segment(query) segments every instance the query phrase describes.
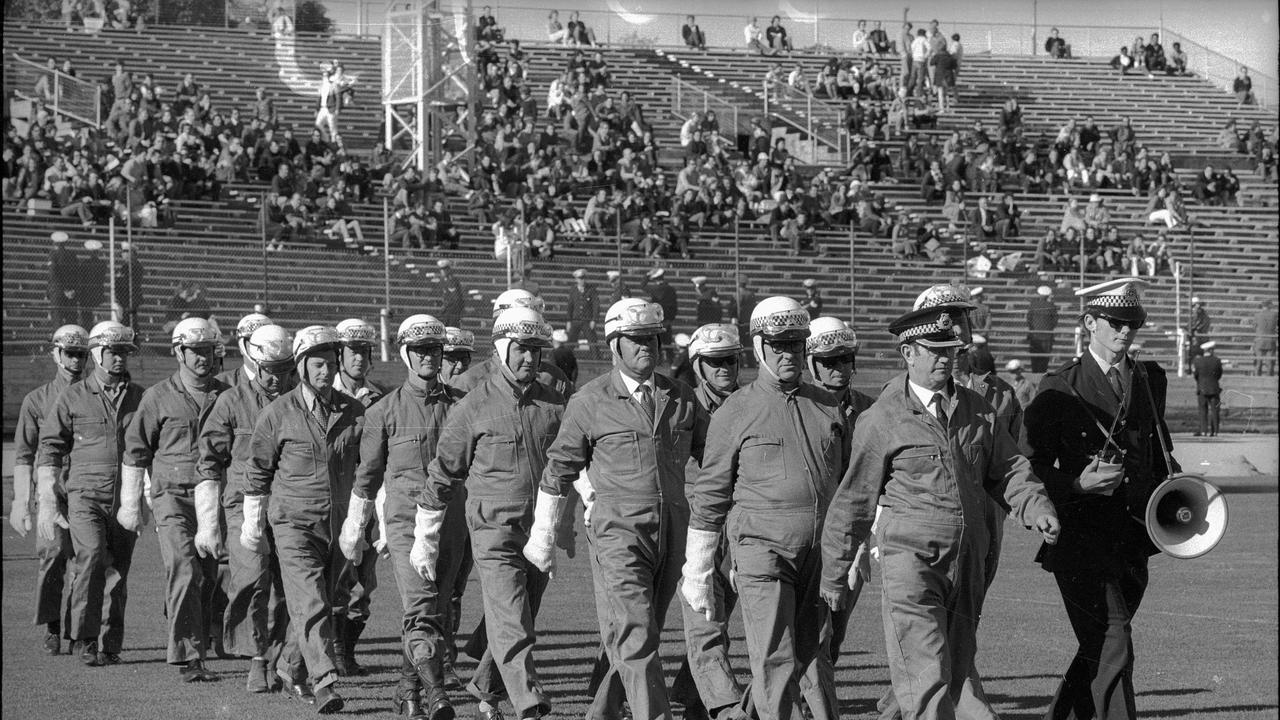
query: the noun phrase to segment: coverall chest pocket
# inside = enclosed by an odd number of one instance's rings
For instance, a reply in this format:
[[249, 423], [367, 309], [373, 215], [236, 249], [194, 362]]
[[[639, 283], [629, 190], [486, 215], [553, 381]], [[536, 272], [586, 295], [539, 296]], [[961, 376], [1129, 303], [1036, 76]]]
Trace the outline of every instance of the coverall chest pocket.
[[294, 440], [286, 440], [282, 447], [278, 465], [278, 472], [287, 478], [303, 480], [313, 479], [317, 473], [314, 448], [310, 442], [302, 442]]
[[745, 438], [741, 446], [739, 460], [739, 473], [742, 483], [772, 483], [786, 479], [787, 470], [783, 455], [783, 440], [779, 437], [752, 436]]
[[107, 426], [105, 418], [77, 417], [74, 422], [74, 436], [76, 443], [86, 446], [101, 446], [106, 442]]
[[594, 461], [607, 466], [600, 475], [601, 479], [611, 476], [620, 479], [629, 478], [639, 473], [641, 467], [639, 445], [642, 436], [630, 430], [602, 435], [596, 441], [593, 456]]
[[517, 466], [517, 451], [515, 438], [506, 436], [486, 435], [478, 439], [475, 454], [475, 464], [485, 472], [490, 473], [495, 471], [507, 473], [514, 472]]
[[902, 449], [892, 460], [893, 475], [904, 488], [914, 492], [935, 494], [941, 490], [938, 479], [943, 473], [943, 454], [940, 448], [933, 446], [919, 446]]
[[189, 455], [194, 449], [194, 443], [196, 421], [192, 419], [167, 417], [161, 427], [159, 437], [159, 448], [172, 452], [176, 455]]
[[395, 436], [388, 439], [387, 460], [387, 469], [389, 473], [396, 475], [422, 469], [424, 465], [421, 449], [422, 445], [419, 434], [413, 433]]

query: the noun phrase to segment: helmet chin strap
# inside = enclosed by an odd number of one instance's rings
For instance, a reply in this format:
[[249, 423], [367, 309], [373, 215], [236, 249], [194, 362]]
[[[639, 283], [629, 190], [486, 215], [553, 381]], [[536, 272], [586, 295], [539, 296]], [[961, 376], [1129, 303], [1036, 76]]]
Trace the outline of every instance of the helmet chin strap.
[[516, 377], [508, 362], [509, 349], [514, 340], [508, 338], [498, 338], [493, 341], [493, 348], [494, 356], [501, 371], [505, 378], [512, 383], [524, 385], [529, 383], [521, 383]]
[[75, 380], [80, 379], [84, 371], [83, 365], [79, 372], [74, 371], [65, 364], [64, 357], [64, 353], [62, 348], [55, 348], [55, 363], [70, 379]]
[[760, 370], [768, 375], [776, 382], [781, 383], [781, 381], [774, 370], [769, 365], [764, 357], [763, 348], [764, 341], [763, 337], [759, 335], [752, 336], [753, 348], [753, 352]]

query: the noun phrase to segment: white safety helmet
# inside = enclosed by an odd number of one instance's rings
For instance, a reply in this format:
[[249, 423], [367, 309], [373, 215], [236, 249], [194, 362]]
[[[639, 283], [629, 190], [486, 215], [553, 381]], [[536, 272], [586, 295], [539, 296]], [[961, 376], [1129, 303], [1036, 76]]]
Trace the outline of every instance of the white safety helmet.
[[442, 322], [429, 314], [417, 314], [407, 317], [398, 328], [396, 341], [398, 345], [404, 347], [428, 345], [443, 346], [446, 340], [446, 329]]
[[492, 337], [496, 346], [499, 340], [508, 340], [523, 345], [545, 348], [551, 346], [552, 326], [545, 321], [540, 313], [530, 307], [512, 307], [503, 311], [495, 318], [492, 330]]
[[302, 329], [294, 336], [292, 348], [295, 362], [300, 362], [310, 355], [329, 350], [335, 350], [342, 345], [341, 337], [334, 327], [320, 325], [312, 325]]
[[349, 318], [338, 323], [336, 329], [341, 339], [342, 344], [349, 347], [372, 347], [377, 341], [377, 331], [374, 326], [363, 320], [356, 318]]
[[203, 348], [215, 347], [220, 339], [218, 333], [206, 318], [191, 317], [182, 320], [174, 327], [171, 337], [171, 347], [178, 347]]
[[688, 348], [691, 342], [691, 335], [684, 333], [679, 333], [674, 336], [673, 341], [678, 348]]
[[452, 352], [459, 351], [474, 352], [475, 337], [473, 332], [450, 326], [445, 328], [444, 352]]
[[294, 356], [292, 344], [293, 338], [283, 327], [273, 324], [266, 324], [257, 328], [245, 342], [247, 356], [261, 369], [272, 374], [279, 374], [293, 366]]
[[809, 325], [810, 336], [806, 341], [806, 351], [809, 357], [826, 357], [847, 355], [856, 352], [858, 345], [857, 335], [843, 320], [829, 316], [823, 316], [813, 320]]
[[89, 332], [89, 348], [95, 363], [102, 365], [102, 352], [104, 348], [110, 348], [115, 354], [127, 354], [135, 352], [139, 349], [135, 343], [135, 335], [132, 329], [116, 321], [108, 320], [97, 323]]
[[623, 298], [612, 304], [605, 315], [605, 339], [610, 340], [623, 335], [646, 337], [660, 334], [664, 329], [664, 314], [661, 306], [640, 298]]
[[83, 327], [73, 324], [67, 324], [56, 329], [52, 336], [52, 346], [65, 350], [87, 350], [89, 346], [89, 333]]
[[515, 288], [502, 292], [493, 302], [492, 317], [496, 318], [505, 310], [512, 307], [526, 307], [534, 310], [540, 314], [544, 311], [544, 301], [539, 297], [524, 289]]
[[273, 324], [273, 320], [264, 314], [256, 312], [245, 315], [238, 321], [235, 331], [237, 340], [249, 339], [257, 329], [266, 325]]
[[742, 349], [739, 333], [736, 325], [723, 323], [710, 323], [699, 327], [693, 334], [687, 350], [691, 361], [701, 357], [724, 357], [737, 355]]
[[750, 334], [768, 340], [799, 340], [808, 338], [810, 334], [809, 326], [810, 320], [808, 313], [796, 300], [783, 296], [772, 296], [758, 303], [752, 313], [750, 320]]
[[944, 306], [955, 307], [966, 310], [973, 309], [974, 305], [971, 301], [971, 292], [960, 285], [945, 283], [932, 286], [921, 293], [917, 298], [913, 306], [913, 310], [919, 310], [932, 307]]

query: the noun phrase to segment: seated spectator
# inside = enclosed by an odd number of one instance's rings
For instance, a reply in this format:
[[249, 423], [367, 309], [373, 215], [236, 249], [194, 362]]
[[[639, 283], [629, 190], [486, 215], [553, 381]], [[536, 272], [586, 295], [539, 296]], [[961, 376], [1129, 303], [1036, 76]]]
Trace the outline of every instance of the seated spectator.
[[1119, 70], [1122, 76], [1127, 75], [1130, 69], [1134, 69], [1135, 61], [1127, 46], [1122, 46], [1119, 51], [1118, 55], [1113, 57], [1110, 62], [1111, 67]]
[[922, 199], [927, 203], [932, 203], [944, 200], [948, 193], [948, 184], [939, 162], [935, 160], [930, 163], [929, 172], [922, 178], [921, 193]]
[[772, 17], [770, 25], [765, 31], [765, 37], [768, 45], [772, 50], [774, 55], [783, 52], [791, 53], [793, 49], [791, 41], [788, 37], [786, 29], [781, 25], [780, 16], [776, 15]]
[[869, 34], [866, 28], [866, 20], [859, 20], [852, 36], [851, 43], [851, 51], [855, 53], [868, 53], [873, 52]]
[[1220, 177], [1220, 189], [1219, 196], [1225, 206], [1243, 206], [1243, 202], [1239, 196], [1240, 184], [1239, 178], [1235, 175], [1233, 170], [1229, 167], [1224, 167], [1223, 171]]
[[1221, 179], [1210, 165], [1206, 165], [1202, 171], [1197, 174], [1192, 190], [1194, 197], [1201, 203], [1207, 205], [1221, 205], [1226, 204], [1222, 196]]
[[878, 55], [882, 56], [895, 51], [894, 45], [883, 28], [881, 21], [876, 21], [874, 27], [869, 35], [869, 40], [872, 50]]
[[898, 218], [891, 231], [891, 238], [890, 247], [892, 256], [897, 259], [914, 259], [920, 255], [919, 247], [920, 215], [913, 213], [908, 216], [906, 208], [900, 208]]
[[1156, 263], [1155, 259], [1148, 250], [1146, 242], [1141, 234], [1137, 234], [1130, 240], [1126, 251], [1125, 262], [1132, 276], [1140, 276], [1145, 269], [1147, 276], [1154, 276], [1156, 272]]
[[1020, 235], [1020, 221], [1025, 212], [1018, 207], [1011, 193], [1004, 193], [1001, 197], [1000, 203], [996, 208], [996, 235], [1002, 240], [1012, 237]]
[[1165, 187], [1160, 187], [1155, 195], [1152, 195], [1146, 210], [1148, 224], [1156, 222], [1164, 222], [1169, 229], [1188, 222], [1183, 204], [1179, 194], [1176, 190], [1170, 190]]
[[1185, 76], [1189, 74], [1187, 69], [1188, 57], [1181, 47], [1180, 42], [1173, 42], [1171, 51], [1168, 55], [1168, 62], [1166, 72], [1171, 75]]
[[1256, 99], [1252, 91], [1252, 81], [1249, 75], [1247, 67], [1241, 65], [1238, 75], [1233, 81], [1233, 92], [1236, 96], [1238, 101], [1237, 109], [1246, 105], [1256, 104]]
[[1077, 267], [1082, 267], [1087, 271], [1091, 268], [1096, 268], [1100, 271], [1104, 269], [1102, 257], [1102, 249], [1097, 231], [1092, 228], [1086, 228], [1083, 232], [1079, 243], [1070, 247], [1076, 252], [1073, 259]]
[[954, 179], [947, 191], [942, 211], [943, 216], [948, 219], [948, 228], [949, 232], [955, 232], [959, 223], [968, 216], [967, 196], [962, 180]]
[[968, 226], [972, 234], [979, 238], [993, 238], [997, 236], [997, 215], [994, 209], [989, 207], [988, 198], [983, 196], [978, 199], [977, 207], [968, 211], [967, 218]]
[[504, 29], [498, 26], [490, 6], [484, 6], [476, 24], [477, 40], [485, 40], [494, 43], [502, 43], [504, 40]]
[[569, 21], [566, 27], [567, 37], [567, 43], [571, 45], [595, 47], [597, 45], [594, 31], [590, 28], [580, 19], [578, 11], [572, 11], [570, 15]]
[[1170, 271], [1173, 266], [1173, 261], [1168, 243], [1167, 233], [1161, 230], [1154, 241], [1146, 244], [1146, 255], [1150, 260], [1154, 275], [1164, 271]]
[[[359, 221], [350, 217], [353, 213], [351, 206], [337, 189], [332, 189], [324, 196], [316, 213], [316, 225], [322, 229], [323, 235], [331, 241], [341, 239], [341, 245], [350, 248], [364, 246], [364, 237]], [[333, 242], [332, 247], [338, 247]]]
[[523, 268], [528, 260], [529, 254], [528, 245], [517, 221], [518, 213], [514, 208], [509, 208], [491, 227], [494, 237], [494, 257], [498, 260], [507, 260], [509, 257], [512, 268]]
[[1078, 232], [1082, 232], [1088, 225], [1085, 218], [1085, 210], [1079, 206], [1078, 198], [1070, 197], [1064, 209], [1063, 216], [1058, 232], [1065, 233], [1070, 229], [1074, 229]]
[[1057, 230], [1050, 228], [1037, 244], [1032, 265], [1037, 272], [1056, 270], [1069, 270], [1069, 255], [1063, 250], [1063, 243], [1060, 239]]
[[1044, 45], [1045, 52], [1053, 59], [1069, 59], [1072, 57], [1071, 46], [1064, 39], [1059, 36], [1059, 30], [1055, 27], [1050, 30], [1049, 36]]
[[1148, 77], [1154, 77], [1154, 72], [1165, 72], [1167, 69], [1167, 61], [1163, 47], [1159, 41], [1159, 33], [1152, 33], [1150, 40], [1144, 48], [1144, 64], [1148, 72]]
[[431, 207], [425, 220], [425, 239], [431, 248], [438, 248], [457, 249], [460, 235], [452, 220], [452, 216], [442, 199], [437, 198], [432, 201]]
[[920, 229], [917, 236], [917, 243], [924, 251], [927, 258], [937, 264], [950, 264], [950, 255], [949, 250], [944, 244], [944, 238], [933, 219], [928, 219]]
[[569, 44], [569, 38], [568, 33], [560, 22], [557, 10], [550, 10], [548, 17], [547, 29], [549, 42], [564, 44]]
[[1248, 153], [1248, 141], [1246, 136], [1238, 128], [1236, 119], [1230, 117], [1223, 128], [1218, 135], [1217, 144], [1219, 148], [1243, 154]]
[[167, 335], [180, 320], [192, 317], [208, 319], [212, 316], [212, 310], [205, 293], [205, 288], [201, 283], [189, 280], [180, 282], [167, 305], [164, 330]]
[[758, 27], [758, 18], [751, 17], [743, 30], [745, 46], [749, 52], [753, 51], [763, 55], [773, 55], [777, 53], [766, 45], [763, 31]]
[[390, 235], [390, 240], [393, 244], [398, 242], [400, 247], [407, 250], [412, 248], [425, 249], [425, 244], [422, 224], [409, 207], [402, 205], [396, 207], [392, 215], [392, 227]]
[[1089, 198], [1088, 204], [1084, 211], [1084, 221], [1086, 226], [1095, 228], [1100, 232], [1105, 232], [1110, 226], [1111, 222], [1110, 211], [1105, 205], [1102, 196], [1097, 193], [1093, 193]]
[[693, 15], [687, 15], [685, 24], [681, 27], [681, 34], [684, 44], [688, 47], [702, 50], [706, 50], [706, 44], [705, 35], [697, 23]]
[[1101, 258], [1100, 262], [1102, 269], [1106, 272], [1114, 272], [1122, 270], [1126, 244], [1120, 237], [1118, 228], [1112, 226], [1105, 233], [1100, 242]]

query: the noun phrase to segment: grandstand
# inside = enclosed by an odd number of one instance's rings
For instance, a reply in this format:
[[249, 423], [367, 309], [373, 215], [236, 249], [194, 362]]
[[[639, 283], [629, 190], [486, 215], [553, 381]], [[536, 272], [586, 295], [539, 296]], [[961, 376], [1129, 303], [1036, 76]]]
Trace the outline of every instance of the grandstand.
[[[1237, 109], [1234, 98], [1200, 77], [1120, 77], [1100, 59], [1051, 61], [1042, 57], [967, 55], [960, 76], [957, 110], [939, 118], [938, 134], [971, 126], [974, 120], [996, 125], [1000, 103], [1012, 95], [1021, 101], [1028, 135], [1051, 134], [1068, 119], [1094, 115], [1104, 126], [1131, 115], [1140, 143], [1171, 154], [1180, 175], [1188, 179], [1206, 164], [1241, 167], [1243, 207], [1187, 207], [1195, 221], [1195, 257], [1187, 231], [1172, 233], [1175, 257], [1195, 269], [1188, 283], [1210, 303], [1219, 354], [1239, 367], [1251, 367], [1252, 317], [1261, 300], [1277, 294], [1277, 194], [1274, 182], [1264, 182], [1244, 166], [1243, 158], [1216, 147], [1215, 138], [1228, 119], [1275, 125], [1273, 109]], [[450, 256], [462, 285], [480, 293], [468, 308], [467, 327], [487, 338], [488, 301], [505, 288], [504, 267], [493, 259], [491, 230], [468, 218], [461, 196], [447, 199], [462, 237], [458, 250], [380, 252], [385, 219], [382, 201], [358, 205], [355, 212], [374, 251], [361, 254], [296, 246], [265, 254], [258, 204], [267, 186], [242, 182], [228, 187], [237, 194], [217, 202], [181, 201], [176, 229], [131, 231], [147, 274], [139, 327], [156, 344], [166, 305], [179, 278], [199, 277], [224, 328], [267, 294], [272, 315], [290, 327], [352, 315], [376, 317], [389, 291], [392, 322], [434, 303], [434, 259]], [[300, 35], [286, 48], [269, 34], [211, 28], [148, 27], [143, 43], [134, 34], [66, 34], [60, 25], [5, 22], [5, 52], [38, 62], [53, 54], [103, 78], [117, 59], [154, 74], [158, 83], [171, 88], [189, 71], [209, 90], [218, 109], [251, 108], [256, 87], [266, 87], [284, 121], [305, 138], [314, 117], [316, 66], [337, 58], [359, 77], [356, 105], [341, 114], [341, 132], [350, 150], [362, 159], [377, 139], [381, 120], [379, 40], [367, 38], [330, 39]], [[692, 241], [693, 258], [661, 260], [682, 302], [676, 329], [691, 331], [695, 293], [688, 278], [706, 274], [724, 298], [732, 293], [735, 251], [757, 294], [800, 294], [803, 278], [814, 277], [823, 285], [827, 313], [851, 318], [863, 342], [860, 358], [888, 365], [894, 344], [884, 328], [927, 283], [963, 279], [963, 266], [894, 261], [885, 241], [853, 235], [846, 229], [817, 232], [820, 254], [792, 257], [783, 246], [773, 246], [762, 224], [743, 223], [740, 233], [704, 231]], [[663, 150], [660, 164], [672, 171], [681, 166], [677, 138], [683, 118], [673, 96], [673, 77], [744, 118], [764, 112], [761, 78], [773, 61], [726, 50], [693, 53], [683, 49], [605, 48], [615, 90], [629, 90], [642, 105]], [[87, 236], [77, 221], [5, 202], [4, 209], [4, 337], [10, 356], [37, 353], [47, 340], [46, 260], [49, 232], [62, 228], [79, 240]], [[610, 234], [570, 245], [535, 266], [552, 322], [561, 324], [572, 269], [583, 267], [602, 285], [605, 271], [621, 265], [634, 289], [652, 262], [618, 249], [618, 240]], [[992, 344], [1004, 358], [1023, 352], [1025, 301], [1039, 284], [1051, 284], [1067, 319], [1075, 307], [1076, 273], [1019, 273], [982, 278], [994, 316]], [[775, 109], [774, 132], [794, 143], [815, 135], [838, 139], [840, 108], [826, 100], [794, 101]], [[1175, 357], [1175, 286], [1166, 274], [1148, 292], [1152, 329], [1143, 332], [1148, 353], [1166, 362]], [[999, 252], [1032, 251], [1036, 239], [1061, 221], [1063, 198], [1016, 194], [1025, 216], [1020, 237], [989, 244]], [[530, 81], [541, 108], [547, 85], [568, 59], [569, 49], [530, 42]], [[1124, 191], [1103, 191], [1123, 235], [1144, 231], [1146, 201]], [[917, 181], [875, 183], [889, 202], [940, 220], [940, 207], [922, 202]], [[1071, 323], [1065, 319], [1058, 329], [1058, 358], [1067, 357], [1073, 344]], [[794, 58], [812, 71], [828, 56], [798, 52]], [[818, 158], [843, 172], [840, 153], [832, 149]], [[6, 63], [6, 88], [15, 89]], [[1086, 284], [1105, 279], [1090, 273]]]

